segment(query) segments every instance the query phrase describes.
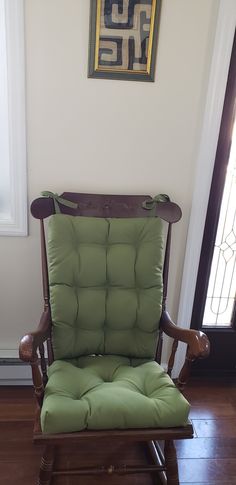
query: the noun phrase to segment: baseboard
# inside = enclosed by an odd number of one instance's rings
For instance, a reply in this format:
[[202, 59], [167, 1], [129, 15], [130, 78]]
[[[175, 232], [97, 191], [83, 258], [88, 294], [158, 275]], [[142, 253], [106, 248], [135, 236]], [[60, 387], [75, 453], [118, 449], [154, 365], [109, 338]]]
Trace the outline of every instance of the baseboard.
[[24, 363], [18, 358], [8, 358], [2, 357], [0, 360], [0, 386], [32, 386], [31, 370], [30, 366]]

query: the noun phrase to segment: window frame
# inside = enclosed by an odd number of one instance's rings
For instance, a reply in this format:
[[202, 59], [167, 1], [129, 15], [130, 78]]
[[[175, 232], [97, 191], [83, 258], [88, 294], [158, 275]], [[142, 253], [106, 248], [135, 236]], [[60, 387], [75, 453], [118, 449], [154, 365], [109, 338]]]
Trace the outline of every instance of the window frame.
[[[220, 0], [218, 14], [208, 86], [198, 154], [196, 162], [196, 167], [191, 210], [185, 256], [178, 314], [177, 324], [186, 328], [190, 328], [194, 296], [203, 235], [208, 202], [211, 184], [220, 127], [229, 68], [236, 23], [236, 9], [235, 0]], [[186, 347], [185, 343], [180, 343], [176, 356], [172, 377], [177, 377], [181, 369], [185, 359]]]
[[0, 10], [5, 17], [6, 39], [6, 48], [7, 68], [5, 74], [7, 77], [7, 88], [6, 92], [7, 100], [7, 109], [5, 114], [8, 127], [6, 131], [8, 138], [9, 157], [5, 157], [4, 163], [9, 163], [10, 183], [10, 198], [9, 217], [0, 219], [0, 235], [5, 236], [28, 236], [27, 206], [27, 178], [26, 155], [26, 108], [25, 85], [25, 59], [24, 36], [24, 0], [0, 0]]

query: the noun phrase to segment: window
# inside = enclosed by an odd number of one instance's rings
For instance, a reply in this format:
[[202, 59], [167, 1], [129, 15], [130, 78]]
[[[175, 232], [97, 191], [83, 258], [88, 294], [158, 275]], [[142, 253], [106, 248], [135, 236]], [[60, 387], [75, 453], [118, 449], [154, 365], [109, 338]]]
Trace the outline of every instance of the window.
[[216, 238], [214, 248], [207, 294], [203, 319], [203, 326], [215, 327], [220, 326], [231, 327], [233, 316], [235, 312], [236, 274], [236, 123], [234, 122], [232, 141], [223, 194]]
[[221, 372], [234, 372], [236, 367], [236, 355], [235, 351], [236, 341], [236, 301], [235, 297], [236, 285], [236, 202], [235, 183], [236, 137], [235, 126], [236, 78], [236, 32], [235, 32], [229, 69], [223, 109], [218, 140], [211, 186], [209, 197], [197, 279], [191, 324], [192, 328], [201, 329], [206, 333], [210, 341], [212, 350], [208, 359], [196, 364], [195, 371], [210, 370], [217, 370]]
[[27, 235], [27, 200], [26, 177], [26, 152], [25, 129], [25, 72], [24, 49], [24, 19], [23, 0], [0, 0], [0, 175], [0, 235]]

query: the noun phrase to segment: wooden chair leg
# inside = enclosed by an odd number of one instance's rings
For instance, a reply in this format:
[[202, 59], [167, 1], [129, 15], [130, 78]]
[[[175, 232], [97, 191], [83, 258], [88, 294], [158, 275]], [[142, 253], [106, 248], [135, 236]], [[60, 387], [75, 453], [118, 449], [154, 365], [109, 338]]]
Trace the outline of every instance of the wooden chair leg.
[[52, 476], [54, 460], [55, 451], [55, 447], [53, 446], [47, 446], [43, 454], [41, 461], [39, 476], [38, 484], [36, 485], [51, 485], [52, 481]]
[[167, 481], [167, 485], [179, 485], [178, 465], [177, 462], [176, 451], [175, 446], [173, 440], [166, 440], [165, 443], [164, 450], [165, 462], [167, 470], [166, 471]]

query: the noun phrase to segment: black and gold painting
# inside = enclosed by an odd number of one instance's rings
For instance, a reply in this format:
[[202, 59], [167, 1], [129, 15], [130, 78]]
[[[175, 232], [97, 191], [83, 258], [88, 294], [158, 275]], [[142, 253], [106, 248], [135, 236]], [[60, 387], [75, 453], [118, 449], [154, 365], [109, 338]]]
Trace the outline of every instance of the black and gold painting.
[[161, 0], [91, 0], [90, 27], [89, 64], [89, 77], [94, 77], [146, 81], [154, 81], [155, 60], [159, 23]]

